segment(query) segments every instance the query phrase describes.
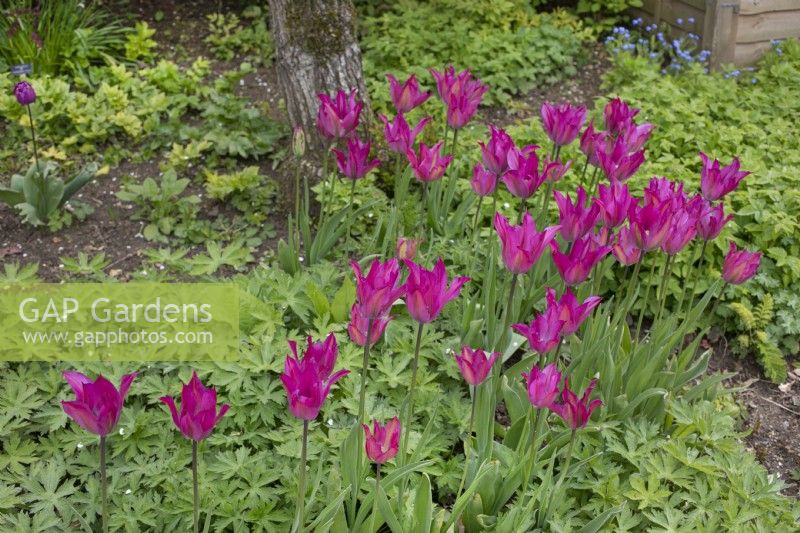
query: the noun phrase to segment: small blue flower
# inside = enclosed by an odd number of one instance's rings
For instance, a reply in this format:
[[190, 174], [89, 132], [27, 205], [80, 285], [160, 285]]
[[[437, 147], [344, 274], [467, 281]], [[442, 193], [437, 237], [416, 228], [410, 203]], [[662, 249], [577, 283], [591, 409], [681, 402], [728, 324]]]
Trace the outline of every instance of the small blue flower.
[[689, 17], [687, 20], [688, 23], [690, 24], [694, 24], [695, 22], [695, 18], [693, 17]]
[[756, 78], [752, 78], [751, 80], [751, 84], [756, 84], [758, 80]]
[[636, 18], [631, 21], [632, 26], [638, 26], [642, 24], [643, 20], [642, 18]]
[[779, 47], [775, 49], [776, 54], [779, 56], [783, 55], [781, 54], [783, 53], [781, 48]]
[[652, 59], [655, 59], [659, 57], [659, 54], [656, 52], [650, 52], [649, 56], [651, 60]]
[[689, 39], [695, 41], [699, 40], [699, 36], [697, 34], [693, 33], [688, 33], [688, 35], [687, 35]]
[[662, 75], [666, 75], [667, 73], [666, 69], [662, 69], [661, 72]]
[[682, 18], [678, 18], [676, 21], [676, 22], [678, 25], [682, 25], [684, 21], [683, 20]]

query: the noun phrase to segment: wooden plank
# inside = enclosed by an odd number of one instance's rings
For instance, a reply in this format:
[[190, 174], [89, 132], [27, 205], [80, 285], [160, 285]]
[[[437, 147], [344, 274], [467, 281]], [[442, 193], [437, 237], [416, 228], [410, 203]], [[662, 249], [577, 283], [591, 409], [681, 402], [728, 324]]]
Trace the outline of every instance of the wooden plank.
[[800, 0], [741, 0], [740, 11], [740, 15], [749, 15], [758, 14], [775, 11], [784, 11], [800, 9]]
[[750, 43], [780, 39], [800, 37], [800, 6], [797, 10], [774, 12], [738, 17], [738, 29], [736, 39], [737, 43]]
[[721, 65], [733, 62], [734, 58], [738, 21], [738, 2], [730, 0], [708, 0], [708, 8], [703, 33], [703, 47], [711, 50], [710, 65], [711, 69], [718, 69]]
[[761, 58], [763, 54], [771, 48], [771, 44], [768, 40], [762, 42], [737, 44], [734, 53], [734, 63], [738, 66], [749, 66], [755, 64]]
[[[645, 0], [641, 9], [632, 11], [642, 11], [651, 15], [652, 19], [649, 21], [654, 23], [656, 18], [661, 22], [668, 22], [670, 26], [677, 27], [684, 32], [691, 32], [700, 35], [703, 29], [705, 13], [704, 11], [689, 5], [682, 0], [664, 0], [657, 18], [656, 16], [657, 0]], [[683, 24], [679, 26], [675, 23], [679, 18], [683, 20]], [[692, 25], [687, 22], [689, 18], [694, 18], [695, 22]]]

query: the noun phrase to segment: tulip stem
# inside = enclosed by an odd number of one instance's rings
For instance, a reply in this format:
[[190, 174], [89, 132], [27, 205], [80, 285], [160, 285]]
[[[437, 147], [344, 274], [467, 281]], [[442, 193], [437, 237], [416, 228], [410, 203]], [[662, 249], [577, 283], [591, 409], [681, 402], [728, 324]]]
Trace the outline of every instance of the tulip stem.
[[301, 454], [301, 459], [298, 484], [298, 496], [296, 508], [297, 514], [293, 531], [302, 531], [304, 524], [305, 485], [306, 479], [307, 447], [308, 438], [309, 420], [303, 420], [303, 432]]
[[35, 131], [34, 123], [31, 110], [30, 105], [26, 106], [28, 112], [33, 146], [34, 157], [37, 169], [37, 171], [40, 171], [40, 166], [38, 156], [38, 150], [36, 138]]
[[[692, 287], [692, 291], [690, 294], [688, 306], [686, 311], [688, 315], [688, 313], [691, 308], [694, 301], [695, 296], [699, 280], [702, 274], [702, 269], [704, 265], [705, 253], [708, 242], [707, 240], [703, 240], [696, 276]], [[683, 303], [681, 300], [681, 304], [679, 307], [679, 313]]]
[[501, 323], [503, 328], [496, 347], [494, 351], [499, 351], [502, 347], [500, 344], [503, 339], [504, 338], [511, 321], [513, 321], [513, 316], [510, 316], [510, 310], [513, 304], [513, 300], [518, 280], [518, 274], [514, 273], [512, 276], [507, 304], [503, 311]]
[[655, 322], [657, 322], [661, 319], [667, 296], [666, 290], [668, 285], [668, 280], [671, 274], [672, 266], [673, 266], [672, 259], [673, 256], [668, 254], [665, 261], [662, 276], [662, 280], [660, 290], [660, 303], [658, 313]]
[[640, 311], [637, 323], [636, 333], [634, 337], [634, 341], [638, 344], [644, 317], [645, 312], [649, 301], [650, 291], [651, 293], [652, 278], [654, 277], [656, 265], [656, 261], [654, 260], [651, 267], [649, 275], [647, 279], [647, 287], [645, 292], [645, 296], [642, 307]]
[[420, 322], [419, 325], [416, 338], [414, 358], [412, 364], [412, 377], [409, 392], [409, 397], [406, 420], [402, 426], [404, 428], [403, 443], [403, 452], [404, 460], [408, 450], [408, 439], [411, 432], [411, 425], [413, 421], [414, 409], [414, 398], [417, 381], [417, 377], [419, 362], [419, 356], [423, 331], [424, 323]]
[[375, 482], [375, 494], [373, 498], [373, 506], [370, 523], [369, 533], [373, 533], [375, 530], [375, 523], [377, 512], [377, 505], [378, 497], [380, 489], [381, 465], [380, 463], [377, 463]]
[[478, 223], [480, 216], [482, 204], [484, 197], [479, 195], [479, 200], [473, 222], [473, 226], [472, 231], [473, 240], [475, 240], [477, 235]]
[[422, 233], [424, 238], [427, 228], [427, 183], [423, 181], [422, 186], [421, 195], [422, 199], [421, 204], [421, 217], [420, 222], [422, 226]]
[[108, 525], [108, 512], [107, 489], [106, 455], [106, 435], [100, 435], [100, 444], [99, 448], [100, 458], [101, 493], [102, 507], [102, 525], [104, 533], [108, 533], [109, 528]]
[[358, 423], [365, 423], [364, 416], [365, 410], [366, 390], [368, 375], [368, 370], [370, 347], [370, 340], [373, 323], [373, 319], [369, 318], [367, 322], [367, 331], [363, 354], [363, 358], [361, 374], [361, 385], [359, 405], [359, 412]]
[[295, 161], [296, 164], [294, 180], [295, 182], [295, 228], [297, 236], [298, 244], [300, 239], [300, 222], [299, 224], [300, 216], [301, 197], [300, 188], [300, 169], [301, 163], [298, 157]]
[[198, 450], [198, 443], [196, 440], [192, 440], [192, 470], [193, 492], [193, 525], [194, 533], [199, 533], [199, 497], [198, 474], [198, 458], [197, 454]]
[[530, 444], [530, 452], [528, 461], [526, 465], [525, 474], [521, 488], [523, 504], [527, 499], [526, 494], [527, 490], [531, 483], [531, 477], [536, 458], [538, 452], [538, 448], [537, 444], [538, 436], [541, 430], [541, 426], [547, 416], [541, 417], [542, 409], [536, 408], [533, 417], [531, 429]]
[[321, 197], [323, 198], [323, 202], [320, 208], [320, 214], [319, 225], [322, 226], [328, 206], [328, 203], [332, 202], [334, 191], [334, 180], [330, 179], [329, 193], [327, 200], [324, 198], [325, 186], [328, 179], [328, 169], [330, 153], [334, 143], [327, 143], [323, 160], [322, 190]]
[[348, 219], [349, 217], [347, 232], [347, 236], [346, 243], [350, 244], [349, 243], [351, 238], [351, 230], [353, 223], [353, 219], [352, 214], [355, 192], [356, 183], [356, 179], [352, 179], [348, 208]]
[[580, 185], [579, 186], [583, 187], [585, 183], [585, 179], [587, 170], [589, 164], [589, 160], [588, 156], [587, 156], [581, 175], [580, 181]]

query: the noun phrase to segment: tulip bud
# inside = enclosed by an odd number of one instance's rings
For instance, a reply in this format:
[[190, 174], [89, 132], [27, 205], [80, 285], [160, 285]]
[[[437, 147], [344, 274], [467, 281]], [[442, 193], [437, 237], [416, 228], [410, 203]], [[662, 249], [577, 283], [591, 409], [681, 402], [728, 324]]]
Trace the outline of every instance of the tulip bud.
[[293, 135], [292, 146], [294, 155], [298, 158], [300, 158], [304, 156], [306, 148], [306, 144], [305, 135], [302, 127], [298, 126], [294, 128]]
[[35, 102], [37, 96], [33, 87], [31, 84], [25, 81], [21, 81], [16, 84], [14, 88], [14, 94], [19, 104], [23, 106], [27, 106]]

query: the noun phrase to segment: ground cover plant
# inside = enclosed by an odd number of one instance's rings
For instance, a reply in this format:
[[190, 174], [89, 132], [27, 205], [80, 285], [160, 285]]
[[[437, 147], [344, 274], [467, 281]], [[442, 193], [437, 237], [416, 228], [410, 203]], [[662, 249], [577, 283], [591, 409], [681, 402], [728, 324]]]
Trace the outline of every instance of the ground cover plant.
[[[349, 87], [320, 97], [317, 127], [331, 145], [317, 155], [325, 169], [320, 182], [293, 167], [284, 191], [289, 216], [273, 256], [254, 258], [278, 189], [266, 174], [272, 161], [299, 160], [313, 151], [298, 130], [291, 137], [265, 112], [234, 92], [248, 68], [209, 77], [214, 65], [197, 59], [182, 65], [163, 60], [136, 73], [124, 67], [96, 67], [97, 88], [70, 84], [64, 100], [97, 104], [110, 127], [85, 129], [87, 114], [65, 114], [49, 91], [67, 78], [34, 78], [33, 116], [66, 166], [93, 160], [112, 167], [129, 157], [160, 156], [148, 175], [130, 176], [114, 191], [151, 245], [136, 280], [231, 279], [241, 289], [241, 356], [234, 362], [130, 364], [0, 363], [0, 463], [0, 529], [25, 531], [96, 530], [319, 531], [790, 531], [800, 518], [797, 503], [781, 494], [785, 482], [768, 473], [741, 444], [741, 407], [720, 384], [728, 375], [706, 373], [711, 353], [703, 343], [708, 329], [735, 310], [749, 345], [776, 337], [767, 298], [757, 297], [752, 305], [728, 304], [759, 292], [765, 278], [796, 279], [772, 263], [744, 197], [765, 194], [764, 177], [788, 167], [722, 136], [707, 128], [684, 132], [688, 108], [667, 109], [667, 89], [707, 95], [705, 121], [724, 124], [730, 135], [749, 124], [714, 92], [715, 83], [753, 97], [752, 109], [769, 115], [757, 85], [700, 72], [663, 77], [659, 66], [621, 55], [608, 78], [612, 94], [590, 110], [560, 99], [537, 108], [537, 117], [504, 127], [479, 123], [484, 103], [506, 99], [484, 76], [447, 63], [414, 64], [415, 79], [400, 66], [370, 75], [368, 82], [383, 114], [365, 136], [365, 114]], [[2, 103], [15, 153], [6, 166], [28, 168], [30, 123], [8, 77]], [[102, 252], [64, 259], [64, 279], [112, 281], [110, 262]], [[800, 60], [790, 52], [767, 59], [759, 75], [774, 88], [786, 86]], [[35, 280], [36, 268], [7, 262], [0, 274], [8, 283]], [[210, 194], [215, 205], [234, 206], [212, 222], [202, 217]], [[139, 118], [141, 130], [114, 125], [115, 110]], [[125, 105], [104, 107], [118, 90]]]

